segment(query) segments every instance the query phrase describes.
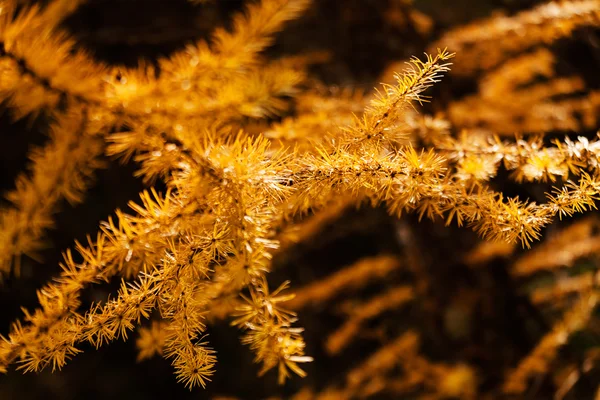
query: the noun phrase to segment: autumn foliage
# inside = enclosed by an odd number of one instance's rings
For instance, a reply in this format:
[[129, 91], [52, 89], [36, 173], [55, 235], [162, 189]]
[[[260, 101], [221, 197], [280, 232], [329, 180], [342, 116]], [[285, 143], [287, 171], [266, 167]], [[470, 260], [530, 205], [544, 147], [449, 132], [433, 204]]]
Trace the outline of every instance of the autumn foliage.
[[[250, 0], [243, 11], [234, 15], [230, 25], [167, 56], [131, 68], [102, 63], [76, 43], [60, 24], [83, 2], [56, 0], [40, 5], [14, 0], [0, 0], [0, 96], [15, 119], [45, 117], [49, 125], [48, 143], [31, 151], [29, 166], [6, 196], [10, 203], [0, 209], [0, 272], [4, 278], [18, 278], [22, 257], [37, 258], [61, 202], [82, 203], [95, 173], [108, 162], [135, 162], [137, 176], [147, 188], [126, 210], [116, 210], [85, 240], [64, 251], [60, 274], [37, 291], [39, 307], [24, 312], [0, 341], [0, 372], [14, 368], [27, 372], [60, 369], [88, 343], [98, 348], [118, 339], [128, 339], [136, 328], [139, 361], [158, 355], [170, 361], [178, 380], [189, 389], [210, 384], [219, 356], [210, 343], [210, 323], [224, 318], [241, 331], [241, 341], [253, 352], [260, 374], [276, 369], [279, 383], [305, 374], [306, 362], [320, 363], [307, 352], [301, 323], [303, 310], [383, 280], [402, 269], [413, 278], [394, 282], [346, 307], [344, 322], [318, 345], [331, 355], [341, 354], [366, 327], [386, 313], [427, 301], [436, 277], [425, 268], [408, 231], [398, 232], [407, 249], [403, 256], [383, 254], [364, 259], [300, 288], [289, 282], [270, 287], [268, 279], [276, 258], [315, 236], [320, 229], [352, 207], [381, 207], [396, 220], [409, 215], [475, 231], [482, 240], [463, 255], [461, 262], [475, 270], [500, 257], [515, 257], [507, 272], [516, 280], [530, 278], [540, 271], [557, 271], [599, 251], [595, 214], [564, 226], [560, 222], [594, 210], [600, 197], [600, 141], [592, 135], [599, 126], [600, 92], [579, 75], [559, 76], [552, 45], [582, 30], [600, 26], [600, 0], [551, 1], [511, 15], [497, 15], [442, 33], [422, 55], [389, 67], [375, 91], [329, 89], [308, 73], [312, 64], [327, 64], [328, 54], [316, 52], [273, 58], [265, 53], [280, 30], [314, 6], [310, 0]], [[581, 367], [561, 363], [559, 352], [575, 333], [592, 328], [599, 295], [595, 270], [563, 277], [526, 294], [533, 305], [553, 307], [555, 316], [547, 330], [518, 364], [502, 366], [504, 375], [480, 386], [486, 372], [462, 360], [434, 360], [423, 353], [420, 329], [411, 326], [382, 340], [378, 349], [357, 362], [342, 381], [320, 389], [308, 387], [295, 394], [295, 399], [379, 398], [383, 394], [424, 398], [495, 398], [526, 393], [534, 378], [566, 369], [573, 372], [555, 385], [561, 397], [597, 362], [597, 351], [589, 350]], [[436, 107], [435, 114], [420, 109], [431, 100], [429, 89], [453, 75], [476, 80], [475, 91]], [[430, 37], [432, 20], [402, 0], [389, 11], [424, 37]], [[84, 289], [117, 280], [122, 282], [117, 293], [88, 307], [81, 297]], [[536, 200], [504, 194], [501, 181], [540, 186], [545, 196]], [[467, 308], [482, 295], [473, 293], [455, 300]], [[545, 238], [547, 227], [560, 227], [556, 236]]]

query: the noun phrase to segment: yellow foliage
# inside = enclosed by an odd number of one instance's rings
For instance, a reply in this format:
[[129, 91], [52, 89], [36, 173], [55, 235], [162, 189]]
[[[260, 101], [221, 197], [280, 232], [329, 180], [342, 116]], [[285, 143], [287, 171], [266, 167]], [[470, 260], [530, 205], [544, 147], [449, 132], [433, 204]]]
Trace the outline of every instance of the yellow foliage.
[[[98, 347], [127, 335], [154, 314], [162, 320], [140, 330], [137, 342], [140, 360], [159, 354], [170, 360], [178, 380], [189, 388], [208, 385], [218, 357], [207, 341], [207, 317], [231, 317], [261, 366], [259, 375], [276, 368], [280, 384], [293, 375], [306, 376], [301, 365], [310, 361], [295, 310], [332, 299], [342, 291], [361, 288], [371, 280], [384, 279], [404, 263], [394, 257], [381, 256], [360, 261], [298, 291], [298, 297], [286, 293], [288, 281], [271, 292], [267, 279], [276, 253], [309, 236], [348, 206], [384, 205], [391, 216], [399, 217], [407, 213], [471, 227], [484, 238], [508, 244], [484, 247], [464, 259], [473, 265], [511, 252], [515, 242], [528, 249], [555, 219], [595, 209], [600, 191], [598, 168], [600, 141], [570, 137], [547, 144], [542, 135], [500, 139], [501, 130], [535, 133], [594, 126], [599, 102], [595, 91], [582, 98], [554, 101], [554, 96], [575, 94], [586, 86], [579, 77], [554, 78], [553, 56], [543, 49], [528, 53], [485, 75], [477, 94], [451, 104], [445, 114], [419, 117], [415, 110], [429, 100], [426, 91], [448, 73], [455, 59], [460, 75], [493, 68], [516, 52], [566, 36], [577, 27], [598, 24], [600, 4], [597, 0], [551, 2], [511, 17], [500, 16], [445, 34], [431, 54], [411, 59], [405, 68], [368, 97], [358, 90], [327, 91], [309, 82], [306, 67], [312, 57], [269, 59], [260, 53], [273, 43], [273, 35], [311, 6], [309, 0], [263, 0], [249, 3], [245, 11], [234, 16], [230, 29], [218, 28], [212, 35], [152, 64], [142, 62], [135, 68], [103, 65], [79, 48], [59, 24], [80, 2], [52, 1], [45, 7], [17, 5], [16, 0], [0, 0], [0, 99], [8, 104], [16, 118], [45, 112], [52, 120], [48, 145], [31, 153], [31, 174], [21, 176], [8, 196], [13, 205], [0, 210], [0, 273], [4, 276], [17, 272], [21, 255], [33, 256], [43, 245], [43, 232], [52, 225], [52, 215], [62, 199], [79, 203], [103, 153], [139, 164], [138, 175], [148, 187], [126, 212], [119, 210], [102, 222], [96, 235], [64, 252], [61, 273], [37, 292], [39, 307], [12, 324], [9, 334], [0, 341], [0, 372], [14, 365], [26, 372], [61, 368], [86, 342]], [[373, 397], [385, 390], [398, 394], [421, 388], [434, 398], [460, 397], [473, 400], [477, 395], [477, 374], [470, 366], [431, 361], [419, 352], [420, 334], [406, 329], [349, 372], [344, 387], [328, 387], [319, 398]], [[534, 296], [537, 302], [583, 291], [579, 301], [506, 379], [505, 393], [523, 393], [529, 377], [546, 371], [570, 335], [585, 327], [597, 302], [596, 279], [586, 275]], [[424, 285], [395, 285], [355, 307], [341, 327], [325, 341], [329, 353], [340, 353], [371, 319], [418, 299], [430, 289]], [[510, 197], [494, 189], [492, 181], [505, 168], [517, 182], [549, 182], [558, 185], [543, 203]], [[567, 264], [576, 256], [599, 251], [596, 239], [565, 250], [571, 258], [537, 261], [525, 258], [515, 264], [513, 275], [526, 275], [557, 263]], [[117, 295], [81, 311], [83, 288], [115, 278], [123, 279]], [[559, 121], [545, 121], [557, 109], [565, 114]], [[408, 13], [422, 22], [421, 31], [430, 31], [421, 14]], [[522, 88], [540, 75], [549, 80]], [[570, 118], [583, 112], [583, 124]], [[164, 193], [151, 186], [160, 179]]]

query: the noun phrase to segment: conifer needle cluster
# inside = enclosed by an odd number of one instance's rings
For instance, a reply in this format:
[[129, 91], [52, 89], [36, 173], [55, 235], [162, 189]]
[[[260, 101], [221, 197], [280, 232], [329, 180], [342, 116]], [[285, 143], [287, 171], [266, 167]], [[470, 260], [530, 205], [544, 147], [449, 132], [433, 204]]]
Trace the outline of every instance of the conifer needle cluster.
[[[137, 174], [148, 187], [127, 211], [117, 210], [85, 241], [64, 252], [61, 273], [37, 292], [39, 307], [12, 324], [9, 334], [0, 340], [0, 372], [14, 366], [24, 372], [59, 369], [80, 352], [84, 341], [96, 347], [125, 338], [146, 319], [155, 319], [150, 328], [143, 328], [137, 343], [141, 360], [158, 353], [171, 362], [179, 381], [189, 388], [207, 385], [214, 373], [218, 350], [211, 349], [207, 313], [229, 317], [261, 366], [260, 375], [275, 368], [281, 384], [293, 374], [304, 376], [302, 364], [310, 361], [295, 311], [288, 281], [273, 291], [267, 282], [274, 255], [285, 250], [285, 243], [311, 234], [307, 222], [341, 205], [383, 205], [394, 218], [409, 212], [476, 230], [483, 238], [530, 246], [555, 219], [594, 209], [600, 196], [599, 160], [600, 142], [583, 137], [558, 140], [549, 145], [539, 136], [518, 137], [512, 140], [493, 134], [452, 133], [451, 124], [444, 116], [418, 116], [415, 109], [430, 99], [425, 92], [449, 73], [453, 60], [472, 65], [477, 56], [494, 65], [513, 50], [510, 37], [488, 53], [476, 41], [490, 42], [517, 23], [517, 17], [490, 21], [491, 31], [464, 29], [439, 40], [440, 48], [456, 48], [458, 54], [439, 48], [421, 58], [412, 58], [391, 83], [382, 85], [369, 97], [350, 91], [329, 97], [310, 87], [306, 72], [310, 56], [270, 59], [262, 54], [285, 23], [300, 16], [311, 4], [310, 0], [263, 0], [250, 3], [245, 11], [233, 17], [231, 29], [218, 28], [208, 40], [200, 40], [167, 57], [131, 68], [103, 64], [81, 49], [59, 23], [77, 8], [77, 2], [54, 0], [43, 7], [23, 5], [15, 0], [0, 0], [0, 96], [17, 118], [43, 114], [51, 121], [49, 143], [32, 153], [31, 166], [8, 195], [11, 205], [0, 209], [0, 274], [17, 274], [21, 256], [36, 257], [60, 201], [81, 202], [95, 170], [103, 165], [101, 154], [138, 164]], [[519, 24], [534, 26], [535, 40], [568, 34], [575, 25], [598, 21], [598, 1], [588, 0], [549, 5], [520, 17]], [[504, 168], [516, 182], [550, 182], [558, 185], [541, 203], [504, 195], [488, 184]], [[415, 296], [411, 288], [401, 286], [373, 300], [345, 329], [350, 332], [383, 309], [404, 304]], [[82, 293], [88, 286], [122, 278], [120, 290], [110, 298], [83, 310]], [[595, 291], [577, 321], [553, 331], [534, 352], [553, 344], [564, 329], [572, 331], [586, 320], [597, 300]], [[547, 28], [541, 19], [553, 17], [554, 7], [565, 9], [555, 19], [571, 21], [564, 29]], [[531, 371], [520, 368], [506, 390], [517, 390]], [[461, 369], [430, 369], [431, 377], [459, 373]], [[409, 332], [396, 346], [403, 348], [414, 342]], [[329, 347], [343, 348], [350, 333], [339, 341]], [[153, 188], [159, 180], [167, 190]], [[273, 124], [273, 116], [286, 116]]]

